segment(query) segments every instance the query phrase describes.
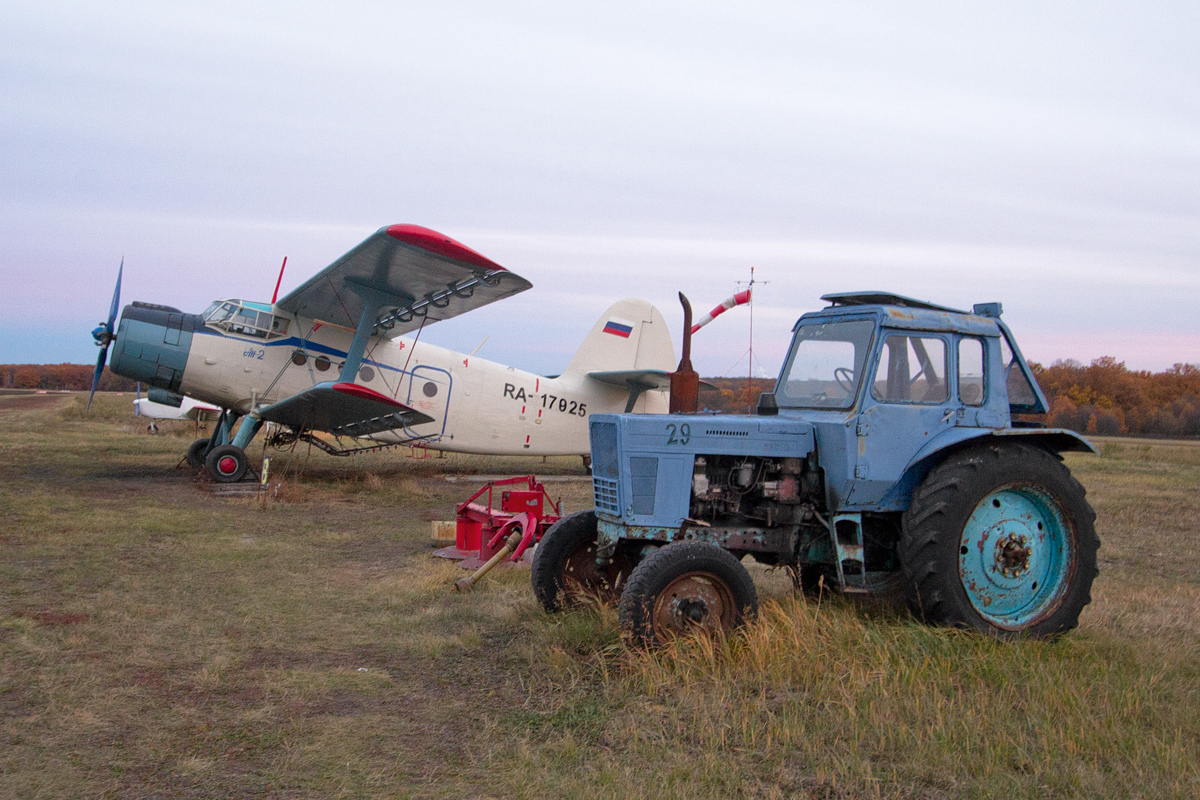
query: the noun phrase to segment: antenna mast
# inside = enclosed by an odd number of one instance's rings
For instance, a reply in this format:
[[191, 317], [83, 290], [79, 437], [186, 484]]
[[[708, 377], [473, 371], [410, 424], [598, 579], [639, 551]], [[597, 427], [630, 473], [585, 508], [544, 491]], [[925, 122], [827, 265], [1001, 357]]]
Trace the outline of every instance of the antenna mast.
[[754, 274], [756, 267], [750, 266], [750, 282], [737, 281], [737, 286], [747, 285], [748, 292], [749, 320], [749, 342], [747, 396], [748, 410], [749, 415], [754, 413], [754, 405], [752, 395], [753, 365], [753, 288], [756, 283], [767, 284], [771, 281], [756, 281]]

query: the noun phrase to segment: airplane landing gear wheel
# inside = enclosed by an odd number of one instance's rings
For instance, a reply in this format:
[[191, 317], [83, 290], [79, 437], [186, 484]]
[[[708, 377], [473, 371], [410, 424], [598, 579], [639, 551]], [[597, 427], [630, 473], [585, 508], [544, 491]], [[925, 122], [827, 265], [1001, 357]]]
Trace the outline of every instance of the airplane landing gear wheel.
[[618, 613], [623, 638], [632, 644], [648, 647], [660, 646], [681, 635], [696, 631], [707, 633], [727, 633], [757, 615], [758, 601], [755, 585], [748, 571], [733, 555], [719, 547], [704, 542], [680, 541], [666, 545], [645, 559], [635, 568], [621, 597]]
[[248, 459], [243, 449], [231, 444], [225, 444], [214, 448], [209, 454], [204, 464], [214, 481], [221, 483], [234, 483], [240, 481], [245, 475], [249, 467]]
[[196, 440], [189, 446], [186, 456], [186, 460], [189, 466], [197, 470], [205, 467], [205, 458], [204, 454], [209, 444], [210, 438], [202, 438]]

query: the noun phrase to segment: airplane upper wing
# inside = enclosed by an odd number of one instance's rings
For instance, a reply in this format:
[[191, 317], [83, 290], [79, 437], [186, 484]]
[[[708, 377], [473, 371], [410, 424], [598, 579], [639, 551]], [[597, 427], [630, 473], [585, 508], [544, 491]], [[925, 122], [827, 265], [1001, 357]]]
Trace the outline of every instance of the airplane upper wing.
[[259, 410], [260, 419], [289, 426], [297, 430], [316, 430], [329, 432], [339, 436], [358, 437], [431, 421], [433, 418], [366, 387], [350, 383], [323, 382]]
[[382, 228], [309, 280], [279, 300], [275, 307], [283, 311], [356, 330], [370, 297], [382, 304], [375, 320], [378, 331], [394, 337], [419, 328], [423, 320], [430, 322], [447, 319], [530, 288], [531, 283], [458, 242], [430, 229], [412, 225], [394, 225]]

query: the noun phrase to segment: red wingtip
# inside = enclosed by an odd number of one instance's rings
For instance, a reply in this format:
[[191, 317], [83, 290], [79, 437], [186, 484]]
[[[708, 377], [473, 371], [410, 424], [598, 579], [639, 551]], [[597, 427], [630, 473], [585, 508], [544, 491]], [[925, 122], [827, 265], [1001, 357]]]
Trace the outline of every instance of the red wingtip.
[[452, 239], [436, 231], [416, 225], [398, 224], [386, 228], [387, 234], [395, 239], [420, 248], [432, 253], [491, 270], [504, 268], [479, 253]]
[[339, 392], [364, 399], [372, 400], [385, 403], [397, 407], [404, 408], [404, 405], [387, 396], [366, 387], [351, 383], [345, 382], [333, 383], [333, 389]]

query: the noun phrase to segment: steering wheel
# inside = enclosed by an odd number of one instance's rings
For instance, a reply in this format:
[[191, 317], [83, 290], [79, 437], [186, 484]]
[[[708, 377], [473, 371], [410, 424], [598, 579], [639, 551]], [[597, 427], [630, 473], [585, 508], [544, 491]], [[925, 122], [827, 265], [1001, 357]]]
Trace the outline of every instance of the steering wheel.
[[848, 395], [853, 394], [855, 386], [854, 372], [851, 369], [843, 367], [839, 367], [834, 370], [833, 375], [838, 386], [844, 390]]

